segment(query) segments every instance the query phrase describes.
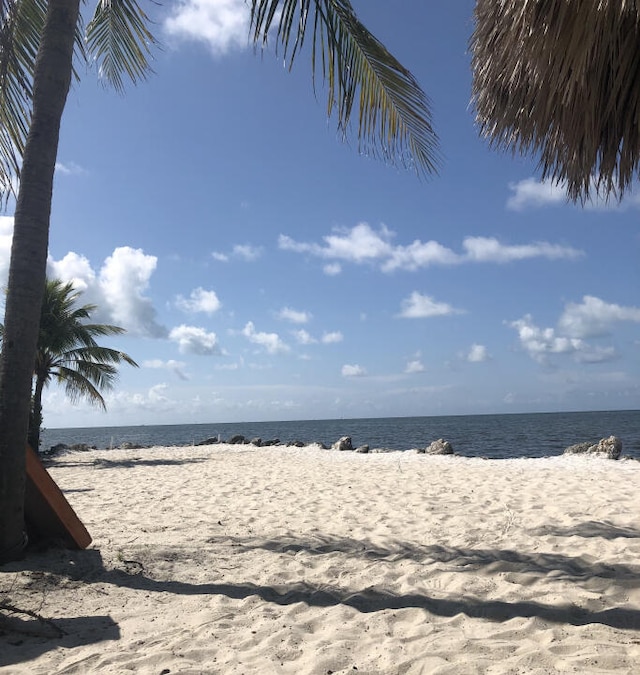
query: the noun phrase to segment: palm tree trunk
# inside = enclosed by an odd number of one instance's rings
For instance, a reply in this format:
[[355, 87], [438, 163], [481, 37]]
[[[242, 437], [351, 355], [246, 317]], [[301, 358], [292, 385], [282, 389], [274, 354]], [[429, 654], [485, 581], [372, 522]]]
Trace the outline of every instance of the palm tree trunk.
[[35, 384], [31, 406], [29, 421], [28, 438], [28, 443], [34, 451], [38, 452], [40, 445], [40, 435], [43, 417], [42, 416], [42, 397], [45, 381], [40, 376], [36, 376]]
[[71, 80], [74, 35], [78, 18], [79, 0], [49, 0], [45, 25], [43, 31], [34, 73], [33, 116], [24, 153], [19, 192], [15, 213], [2, 351], [0, 358], [0, 560], [16, 559], [20, 556], [23, 545], [24, 519], [25, 453], [31, 400], [31, 388], [45, 279], [53, 180], [59, 137], [60, 124]]

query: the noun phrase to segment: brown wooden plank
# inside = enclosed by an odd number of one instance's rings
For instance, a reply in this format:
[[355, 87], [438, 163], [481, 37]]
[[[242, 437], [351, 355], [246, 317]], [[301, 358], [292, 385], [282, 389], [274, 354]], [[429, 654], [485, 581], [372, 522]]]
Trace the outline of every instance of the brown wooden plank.
[[67, 548], [78, 549], [84, 549], [92, 542], [91, 537], [60, 489], [43, 465], [36, 453], [27, 444], [26, 455], [26, 466], [27, 476], [25, 496], [25, 517], [30, 528], [40, 537], [47, 539], [60, 540]]

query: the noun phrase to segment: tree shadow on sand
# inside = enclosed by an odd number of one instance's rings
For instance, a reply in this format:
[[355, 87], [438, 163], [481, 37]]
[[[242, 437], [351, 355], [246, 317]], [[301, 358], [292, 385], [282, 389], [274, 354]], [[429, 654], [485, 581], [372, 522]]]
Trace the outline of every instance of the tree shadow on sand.
[[[420, 593], [398, 594], [377, 585], [359, 590], [336, 587], [326, 584], [314, 585], [304, 581], [280, 585], [261, 585], [250, 583], [195, 583], [173, 580], [156, 580], [147, 575], [143, 564], [132, 560], [126, 570], [105, 568], [98, 550], [68, 553], [68, 564], [57, 564], [55, 572], [83, 582], [98, 582], [150, 593], [170, 593], [180, 595], [224, 596], [238, 601], [255, 595], [265, 602], [281, 605], [303, 604], [318, 607], [348, 606], [362, 613], [417, 608], [439, 617], [452, 617], [459, 614], [494, 622], [504, 622], [514, 618], [538, 618], [552, 623], [579, 626], [595, 623], [626, 630], [640, 630], [640, 609], [620, 607], [594, 611], [567, 604], [552, 605], [528, 601], [511, 602], [498, 600], [484, 600], [476, 597], [436, 598]], [[561, 567], [569, 576], [594, 574], [571, 557], [563, 560], [563, 556], [521, 556], [511, 551], [482, 551], [441, 547], [416, 547], [410, 554], [415, 558], [427, 554], [431, 561], [460, 562], [464, 572], [470, 565], [490, 567], [493, 563], [523, 561], [549, 573]], [[348, 554], [362, 551], [363, 542], [336, 540], [330, 550]], [[619, 581], [621, 576], [628, 579], [639, 572], [622, 566], [610, 566], [608, 575], [604, 578]], [[267, 540], [261, 548], [281, 553], [296, 544], [275, 544], [274, 540]], [[313, 542], [313, 546], [301, 544], [298, 549], [327, 554], [329, 550], [317, 552], [317, 542]], [[44, 558], [40, 563], [33, 561], [37, 568], [48, 569]], [[189, 550], [184, 557], [198, 558], [198, 552]], [[375, 554], [383, 558], [384, 550], [378, 549]], [[397, 551], [389, 550], [386, 555], [397, 555]], [[404, 545], [405, 556], [411, 547]]]
[[621, 538], [640, 538], [640, 530], [634, 528], [620, 527], [606, 521], [588, 521], [567, 527], [546, 526], [530, 531], [533, 536], [547, 536], [570, 537], [575, 536], [585, 538], [600, 538], [610, 540]]
[[190, 464], [201, 463], [208, 460], [204, 457], [197, 457], [178, 459], [167, 458], [151, 459], [131, 458], [114, 460], [99, 458], [83, 461], [80, 460], [71, 462], [64, 461], [48, 460], [44, 463], [46, 468], [53, 467], [69, 468], [88, 467], [92, 467], [101, 469], [118, 468], [132, 468], [142, 466], [180, 466]]
[[[640, 588], [640, 565], [608, 564], [578, 556], [544, 553], [522, 553], [508, 549], [485, 549], [413, 544], [392, 540], [382, 547], [366, 540], [317, 536], [306, 541], [287, 537], [269, 539], [249, 538], [224, 539], [239, 548], [248, 549], [258, 548], [278, 553], [297, 553], [303, 551], [312, 555], [339, 553], [375, 560], [393, 562], [404, 559], [427, 564], [443, 563], [452, 566], [453, 570], [466, 571], [490, 575], [510, 573], [540, 577], [551, 575], [556, 580], [578, 583], [595, 579], [605, 580], [626, 589]], [[209, 543], [215, 543], [217, 538], [209, 538]]]
[[74, 617], [60, 617], [53, 620], [42, 619], [33, 614], [28, 615], [19, 611], [14, 612], [0, 607], [0, 668], [18, 663], [30, 661], [49, 651], [60, 647], [67, 649], [107, 641], [118, 640], [120, 636], [120, 629], [110, 616], [105, 615]]

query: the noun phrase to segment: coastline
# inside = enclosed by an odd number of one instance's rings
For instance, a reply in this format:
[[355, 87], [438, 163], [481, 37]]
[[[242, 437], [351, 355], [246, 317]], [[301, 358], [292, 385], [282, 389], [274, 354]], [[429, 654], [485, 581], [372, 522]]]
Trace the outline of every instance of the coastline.
[[70, 552], [53, 549], [2, 567], [1, 592], [16, 606], [52, 620], [65, 634], [41, 636], [50, 629], [25, 615], [17, 619], [36, 635], [0, 634], [0, 672], [12, 673], [138, 672], [143, 673], [281, 673], [321, 675], [328, 673], [542, 673], [570, 671], [593, 673], [632, 673], [640, 659], [640, 537], [635, 508], [640, 488], [640, 463], [585, 457], [493, 460], [403, 452], [369, 455], [305, 448], [216, 445], [66, 453], [54, 459], [49, 470], [95, 539], [88, 551]]

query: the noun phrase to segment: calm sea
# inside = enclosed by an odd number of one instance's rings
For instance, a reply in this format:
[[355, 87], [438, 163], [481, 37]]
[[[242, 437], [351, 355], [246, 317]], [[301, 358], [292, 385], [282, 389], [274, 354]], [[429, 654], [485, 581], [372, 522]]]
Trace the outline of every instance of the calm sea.
[[100, 448], [116, 447], [125, 442], [146, 446], [160, 445], [175, 446], [190, 445], [206, 439], [219, 436], [225, 440], [238, 433], [249, 439], [313, 442], [322, 442], [329, 446], [343, 436], [351, 436], [354, 447], [366, 444], [396, 450], [405, 450], [427, 446], [431, 441], [441, 438], [451, 441], [457, 455], [472, 457], [501, 458], [538, 457], [560, 455], [567, 446], [584, 441], [595, 441], [614, 434], [623, 441], [623, 455], [640, 458], [640, 411], [593, 412], [387, 418], [174, 425], [48, 429], [43, 432], [42, 450], [61, 442], [68, 445], [83, 443]]

